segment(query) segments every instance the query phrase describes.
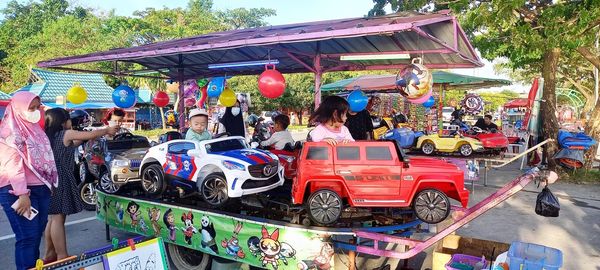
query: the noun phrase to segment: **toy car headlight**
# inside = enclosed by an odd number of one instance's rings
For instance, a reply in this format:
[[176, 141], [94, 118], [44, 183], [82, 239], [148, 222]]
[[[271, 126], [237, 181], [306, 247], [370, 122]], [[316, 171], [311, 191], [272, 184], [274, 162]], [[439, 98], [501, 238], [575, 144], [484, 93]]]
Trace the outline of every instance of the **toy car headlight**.
[[279, 158], [282, 158], [288, 162], [288, 163], [293, 162], [294, 158], [294, 157], [289, 155], [285, 155], [281, 154], [280, 156], [279, 154]]
[[241, 164], [235, 162], [229, 161], [222, 161], [222, 165], [226, 168], [230, 170], [239, 170], [243, 171], [245, 170], [245, 166]]
[[111, 161], [111, 167], [128, 167], [129, 165], [129, 161], [125, 160], [120, 160], [116, 159]]

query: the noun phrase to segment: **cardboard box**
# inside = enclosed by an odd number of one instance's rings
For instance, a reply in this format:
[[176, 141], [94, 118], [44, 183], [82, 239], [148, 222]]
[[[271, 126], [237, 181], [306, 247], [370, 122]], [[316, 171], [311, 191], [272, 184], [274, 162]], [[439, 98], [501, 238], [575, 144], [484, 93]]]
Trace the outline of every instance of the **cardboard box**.
[[510, 244], [474, 238], [464, 237], [454, 234], [446, 237], [441, 241], [436, 244], [433, 254], [432, 270], [445, 270], [445, 264], [450, 261], [452, 254], [463, 254], [475, 256], [484, 256], [489, 261], [491, 257], [494, 250], [494, 257], [509, 250]]

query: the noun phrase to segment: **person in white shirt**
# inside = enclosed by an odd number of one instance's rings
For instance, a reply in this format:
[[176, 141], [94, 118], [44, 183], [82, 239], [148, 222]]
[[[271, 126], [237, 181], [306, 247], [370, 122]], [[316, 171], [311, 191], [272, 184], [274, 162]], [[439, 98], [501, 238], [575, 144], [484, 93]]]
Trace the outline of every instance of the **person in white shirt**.
[[260, 143], [264, 147], [269, 146], [277, 150], [282, 150], [287, 143], [295, 144], [291, 134], [287, 129], [288, 125], [289, 127], [290, 120], [288, 116], [283, 114], [280, 114], [273, 118], [274, 124], [274, 132], [270, 138]]

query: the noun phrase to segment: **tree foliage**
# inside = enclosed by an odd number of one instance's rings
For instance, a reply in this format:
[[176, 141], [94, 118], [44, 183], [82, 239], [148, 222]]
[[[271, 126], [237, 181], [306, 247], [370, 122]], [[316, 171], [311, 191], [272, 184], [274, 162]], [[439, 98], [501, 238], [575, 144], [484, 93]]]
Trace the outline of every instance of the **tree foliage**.
[[[113, 11], [102, 11], [87, 9], [65, 0], [45, 0], [23, 3], [13, 0], [7, 4], [6, 8], [0, 11], [4, 16], [4, 20], [0, 21], [0, 88], [7, 92], [14, 91], [27, 83], [30, 75], [29, 69], [41, 60], [107, 50], [113, 48], [136, 46], [156, 42], [226, 30], [267, 25], [265, 19], [276, 14], [273, 9], [249, 9], [239, 8], [232, 10], [219, 11], [214, 9], [212, 0], [190, 0], [185, 8], [166, 8], [158, 9], [150, 8], [134, 12], [133, 16], [116, 16]], [[109, 71], [113, 68], [110, 63], [90, 63], [76, 66], [80, 68]], [[160, 87], [162, 82], [136, 79], [128, 79], [133, 86], [147, 85]], [[117, 85], [122, 78], [107, 76], [107, 82], [112, 85]], [[137, 68], [133, 65], [123, 68]]]

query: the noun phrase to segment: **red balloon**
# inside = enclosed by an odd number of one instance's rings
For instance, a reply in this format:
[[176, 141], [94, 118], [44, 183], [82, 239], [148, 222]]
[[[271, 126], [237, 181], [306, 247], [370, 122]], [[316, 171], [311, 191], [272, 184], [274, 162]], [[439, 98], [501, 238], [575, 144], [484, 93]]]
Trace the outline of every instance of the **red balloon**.
[[166, 92], [160, 91], [159, 91], [154, 95], [153, 99], [153, 103], [157, 106], [160, 107], [164, 107], [168, 105], [170, 100], [169, 96]]
[[281, 96], [284, 92], [286, 86], [285, 79], [282, 74], [278, 71], [274, 69], [266, 69], [260, 76], [258, 80], [258, 86], [259, 90], [263, 96], [273, 99]]

